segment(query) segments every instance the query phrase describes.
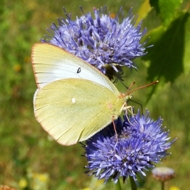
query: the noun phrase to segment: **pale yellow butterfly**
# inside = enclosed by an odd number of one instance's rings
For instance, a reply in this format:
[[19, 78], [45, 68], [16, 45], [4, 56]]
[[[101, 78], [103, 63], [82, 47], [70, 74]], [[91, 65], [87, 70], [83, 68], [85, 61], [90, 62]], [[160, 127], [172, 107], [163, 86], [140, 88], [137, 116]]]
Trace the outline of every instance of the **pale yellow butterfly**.
[[78, 57], [69, 53], [58, 47], [45, 43], [36, 43], [32, 49], [32, 64], [38, 88], [34, 96], [34, 111], [36, 119], [49, 134], [59, 143], [63, 145], [70, 145], [75, 144], [78, 142], [86, 140], [115, 120], [121, 114], [122, 110], [126, 108], [126, 101], [128, 98], [127, 94], [121, 94], [110, 80], [98, 70]]

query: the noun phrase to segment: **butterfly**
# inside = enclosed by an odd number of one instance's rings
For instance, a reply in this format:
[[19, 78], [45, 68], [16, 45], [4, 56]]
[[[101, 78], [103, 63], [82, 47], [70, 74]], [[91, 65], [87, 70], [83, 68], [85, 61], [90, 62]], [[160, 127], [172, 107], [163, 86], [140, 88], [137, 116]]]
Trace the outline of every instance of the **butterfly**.
[[46, 131], [59, 143], [63, 145], [69, 146], [88, 139], [96, 133], [118, 118], [122, 111], [126, 109], [126, 101], [129, 97], [129, 95], [120, 93], [113, 83], [103, 74], [97, 69], [88, 63], [72, 54], [56, 46], [45, 43], [38, 43], [33, 45], [31, 54], [32, 64], [37, 86], [37, 89], [34, 95], [33, 101], [34, 109], [34, 113], [37, 120]]

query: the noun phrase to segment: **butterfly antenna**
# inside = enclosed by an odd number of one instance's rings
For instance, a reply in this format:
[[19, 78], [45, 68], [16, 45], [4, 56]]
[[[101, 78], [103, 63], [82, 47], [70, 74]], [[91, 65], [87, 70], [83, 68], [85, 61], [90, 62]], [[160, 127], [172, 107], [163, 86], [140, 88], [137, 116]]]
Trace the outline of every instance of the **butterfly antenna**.
[[129, 91], [132, 87], [133, 85], [134, 87], [135, 83], [134, 81], [128, 88]]
[[[132, 90], [125, 94], [127, 95], [131, 94], [131, 93], [140, 89], [142, 89], [153, 85], [158, 83], [160, 81], [157, 80], [153, 82], [142, 86], [136, 88]], [[130, 88], [129, 87], [129, 89], [130, 89]]]

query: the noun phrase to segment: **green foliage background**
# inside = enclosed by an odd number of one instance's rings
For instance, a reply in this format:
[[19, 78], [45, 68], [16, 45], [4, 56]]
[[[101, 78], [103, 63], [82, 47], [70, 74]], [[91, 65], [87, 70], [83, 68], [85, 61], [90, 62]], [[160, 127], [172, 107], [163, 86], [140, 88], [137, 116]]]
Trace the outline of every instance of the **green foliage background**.
[[[32, 102], [34, 92], [36, 88], [35, 82], [31, 65], [30, 56], [32, 45], [40, 40], [46, 32], [46, 28], [59, 17], [64, 17], [62, 7], [66, 8], [67, 12], [71, 12], [74, 20], [76, 15], [82, 15], [79, 6], [82, 5], [84, 12], [92, 11], [94, 7], [104, 6], [100, 0], [83, 0], [79, 1], [65, 0], [38, 0], [28, 1], [24, 0], [14, 1], [1, 0], [0, 3], [0, 184], [6, 184], [14, 187], [18, 189], [42, 190], [51, 189], [87, 189], [91, 190], [96, 189], [114, 189], [112, 181], [104, 186], [102, 181], [98, 181], [84, 174], [85, 158], [81, 156], [83, 154], [83, 150], [80, 145], [76, 145], [69, 147], [64, 147], [49, 138], [34, 118]], [[148, 39], [148, 45], [154, 44], [154, 46], [147, 49], [149, 53], [141, 59], [135, 60], [139, 71], [126, 71], [127, 78], [125, 82], [128, 86], [134, 81], [139, 86], [158, 79], [160, 82], [156, 86], [133, 93], [133, 99], [149, 109], [151, 117], [156, 119], [161, 115], [164, 119], [164, 123], [170, 131], [171, 138], [179, 138], [173, 145], [171, 149], [172, 154], [165, 159], [160, 165], [164, 165], [173, 168], [176, 172], [176, 178], [168, 182], [166, 189], [172, 189], [172, 186], [181, 189], [187, 189], [190, 185], [189, 177], [190, 175], [190, 151], [189, 147], [190, 139], [189, 125], [190, 121], [190, 77], [190, 18], [189, 11], [190, 1], [174, 0], [139, 0], [135, 1], [123, 0], [110, 0], [106, 4], [111, 13], [117, 13], [118, 9], [122, 6], [126, 13], [133, 7], [134, 14], [139, 15], [137, 22], [143, 19], [143, 27], [147, 27], [148, 31], [144, 40]], [[141, 179], [140, 184], [140, 189], [158, 189], [160, 184], [151, 178], [151, 173], [148, 171], [146, 179]], [[118, 87], [122, 90], [122, 86]]]

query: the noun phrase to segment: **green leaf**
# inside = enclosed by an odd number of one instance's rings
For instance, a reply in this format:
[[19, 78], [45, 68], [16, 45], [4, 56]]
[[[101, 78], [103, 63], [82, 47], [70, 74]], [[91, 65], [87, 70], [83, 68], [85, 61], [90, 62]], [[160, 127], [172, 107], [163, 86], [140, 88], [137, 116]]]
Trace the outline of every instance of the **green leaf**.
[[144, 0], [144, 1], [140, 7], [137, 13], [138, 17], [136, 23], [138, 23], [147, 16], [149, 12], [150, 12], [152, 8], [149, 3], [149, 0]]
[[155, 8], [155, 9], [158, 15], [160, 13], [159, 4], [159, 0], [150, 0], [150, 5]]
[[[162, 80], [165, 82], [174, 82], [174, 81], [180, 74], [184, 72], [184, 63], [185, 45], [186, 41], [185, 40], [185, 34], [190, 31], [189, 26], [187, 26], [189, 23], [189, 14], [187, 13], [182, 13], [177, 19], [173, 21], [168, 29], [166, 29], [162, 26], [152, 31], [148, 34], [150, 37], [150, 41], [149, 39], [148, 45], [153, 44], [154, 46], [149, 49], [147, 55], [142, 59], [149, 61], [148, 74], [148, 80], [152, 81], [156, 79]], [[188, 39], [188, 43], [189, 45], [190, 38], [189, 36]], [[187, 55], [186, 59], [189, 59], [189, 55]]]
[[180, 8], [180, 6], [182, 2], [182, 0], [161, 0], [159, 1], [160, 11], [160, 15], [163, 22], [166, 26], [170, 24], [172, 20], [176, 17], [176, 13]]
[[159, 14], [164, 25], [167, 26], [175, 19], [177, 13], [180, 8], [181, 4], [182, 4], [183, 0], [150, 0], [151, 7], [152, 5], [156, 10], [158, 14]]
[[185, 74], [188, 74], [190, 71], [190, 16], [189, 14], [188, 18], [185, 28], [185, 47], [184, 62], [183, 60], [184, 64], [184, 68]]

